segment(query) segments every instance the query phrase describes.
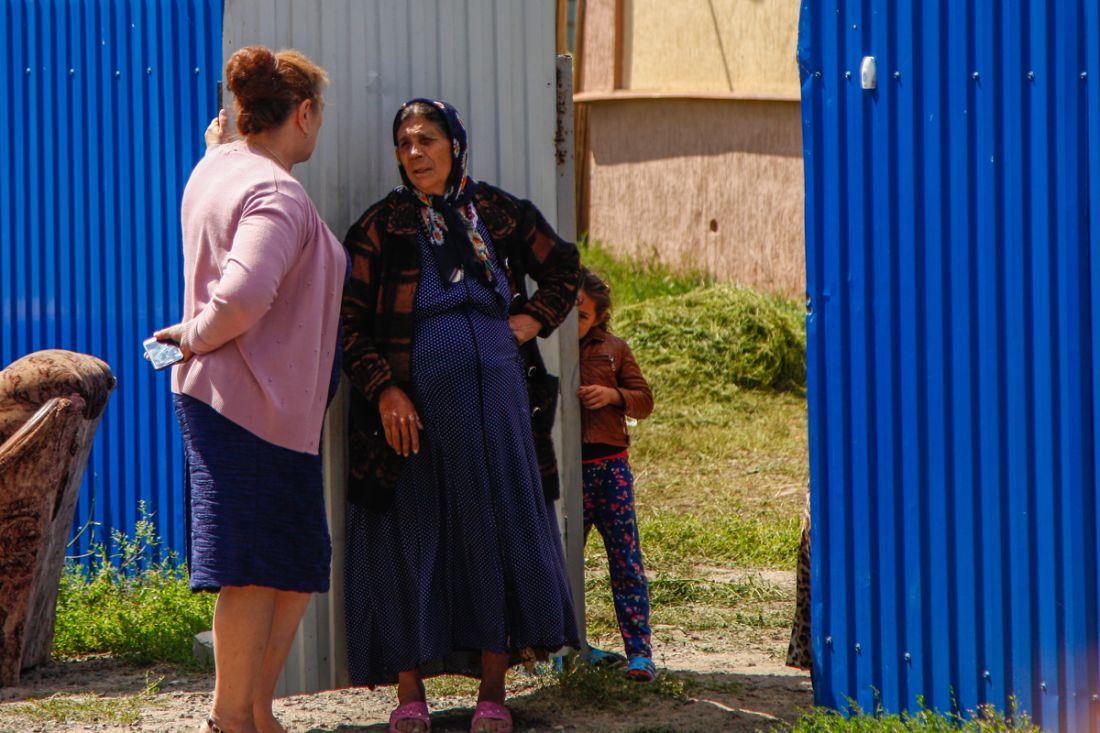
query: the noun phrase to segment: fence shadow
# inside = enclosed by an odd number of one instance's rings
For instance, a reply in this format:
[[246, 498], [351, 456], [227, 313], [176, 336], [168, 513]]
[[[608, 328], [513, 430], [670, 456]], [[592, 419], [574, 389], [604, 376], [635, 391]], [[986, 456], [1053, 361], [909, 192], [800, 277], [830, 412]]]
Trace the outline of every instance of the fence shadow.
[[0, 688], [0, 702], [15, 702], [46, 697], [56, 694], [78, 694], [89, 693], [104, 696], [132, 695], [143, 691], [153, 684], [159, 691], [186, 692], [210, 692], [213, 688], [214, 672], [167, 665], [141, 666], [104, 656], [98, 656], [75, 660], [54, 660], [22, 673], [20, 682], [16, 685]]
[[[726, 673], [703, 673], [675, 671], [676, 678], [684, 682], [685, 696], [676, 697], [647, 694], [637, 703], [626, 705], [613, 702], [599, 704], [573, 691], [567, 693], [555, 684], [509, 698], [516, 733], [551, 733], [564, 730], [573, 733], [630, 733], [643, 730], [688, 733], [719, 731], [742, 733], [765, 731], [785, 722], [791, 722], [812, 705], [812, 692], [808, 675], [753, 675]], [[473, 709], [471, 700], [469, 705], [432, 711], [432, 733], [467, 733]], [[387, 733], [387, 723], [379, 721], [341, 724], [335, 728], [315, 726], [304, 733]]]

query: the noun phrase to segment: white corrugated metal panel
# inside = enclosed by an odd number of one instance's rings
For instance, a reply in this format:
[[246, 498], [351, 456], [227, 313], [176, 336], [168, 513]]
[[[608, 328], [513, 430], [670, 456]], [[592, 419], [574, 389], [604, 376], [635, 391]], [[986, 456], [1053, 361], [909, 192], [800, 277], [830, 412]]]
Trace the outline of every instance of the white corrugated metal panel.
[[321, 139], [311, 161], [294, 169], [334, 231], [341, 237], [355, 217], [399, 182], [391, 136], [391, 122], [400, 103], [414, 96], [443, 97], [459, 109], [471, 135], [471, 175], [535, 201], [550, 221], [555, 221], [557, 209], [554, 166], [555, 98], [554, 0], [326, 0], [304, 3], [287, 0], [227, 0], [225, 10], [223, 47], [226, 58], [236, 49], [251, 44], [297, 48], [326, 69], [332, 82], [326, 93], [326, 117]]
[[[572, 236], [572, 223], [558, 220], [558, 178], [555, 165], [556, 102], [555, 0], [323, 0], [307, 3], [288, 0], [226, 0], [223, 45], [225, 57], [247, 44], [297, 48], [326, 69], [332, 82], [326, 93], [326, 118], [320, 141], [311, 161], [294, 169], [330, 226], [341, 239], [355, 217], [399, 183], [390, 127], [398, 106], [409, 97], [421, 96], [447, 99], [459, 109], [470, 133], [471, 175], [535, 202], [549, 221], [565, 224], [563, 235]], [[344, 477], [345, 461], [343, 395], [331, 412], [326, 428], [326, 486], [334, 551], [332, 591], [311, 602], [279, 686], [280, 695], [347, 685], [343, 624]], [[550, 364], [563, 363], [556, 336], [542, 344]], [[570, 396], [576, 389], [575, 369], [565, 369], [562, 392]], [[577, 459], [571, 442], [558, 440], [560, 462]], [[567, 472], [562, 486], [579, 492], [579, 480]], [[571, 574], [583, 572], [579, 555], [571, 563]], [[575, 362], [575, 344], [566, 343], [567, 352]]]

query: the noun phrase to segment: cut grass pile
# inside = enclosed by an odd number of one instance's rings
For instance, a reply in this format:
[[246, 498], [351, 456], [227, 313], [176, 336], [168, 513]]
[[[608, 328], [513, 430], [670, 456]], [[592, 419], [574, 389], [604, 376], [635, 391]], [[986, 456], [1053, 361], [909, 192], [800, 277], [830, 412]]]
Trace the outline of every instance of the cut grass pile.
[[613, 327], [629, 341], [634, 351], [645, 354], [651, 380], [671, 395], [701, 399], [728, 396], [734, 387], [802, 392], [805, 386], [805, 340], [802, 314], [796, 305], [783, 299], [728, 285], [716, 285], [681, 294], [650, 299], [617, 310]]

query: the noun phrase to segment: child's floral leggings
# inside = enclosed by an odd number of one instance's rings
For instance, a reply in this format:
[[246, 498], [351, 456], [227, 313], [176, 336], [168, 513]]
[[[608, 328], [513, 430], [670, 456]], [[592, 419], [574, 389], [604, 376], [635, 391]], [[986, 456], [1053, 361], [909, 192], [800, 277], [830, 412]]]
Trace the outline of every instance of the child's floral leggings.
[[603, 538], [609, 561], [610, 579], [618, 622], [628, 657], [651, 656], [648, 588], [640, 548], [634, 503], [632, 474], [626, 456], [583, 463], [584, 517], [585, 537], [593, 525]]

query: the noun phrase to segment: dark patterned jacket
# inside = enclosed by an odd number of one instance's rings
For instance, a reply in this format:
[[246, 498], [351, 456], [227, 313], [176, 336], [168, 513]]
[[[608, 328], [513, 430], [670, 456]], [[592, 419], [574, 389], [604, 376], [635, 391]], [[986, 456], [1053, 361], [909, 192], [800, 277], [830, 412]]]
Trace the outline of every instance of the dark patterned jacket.
[[[348, 499], [374, 510], [387, 509], [404, 460], [387, 445], [376, 403], [380, 392], [393, 384], [411, 394], [410, 363], [415, 322], [414, 308], [422, 263], [416, 235], [421, 216], [416, 204], [393, 192], [367, 210], [346, 234], [345, 245], [351, 255], [352, 271], [343, 296], [344, 369], [353, 384], [349, 424], [349, 462]], [[514, 297], [511, 312], [529, 314], [541, 324], [540, 336], [547, 336], [564, 320], [576, 301], [580, 258], [575, 245], [559, 238], [533, 204], [482, 182], [473, 200], [479, 218], [489, 232], [494, 254], [507, 272]], [[546, 497], [558, 498], [558, 477], [548, 425], [537, 419], [543, 429], [533, 430]], [[524, 272], [538, 284], [538, 290], [527, 300], [515, 284]], [[535, 364], [536, 338], [519, 347], [528, 365]], [[535, 388], [531, 404], [545, 403], [546, 395], [538, 395], [538, 384]]]

